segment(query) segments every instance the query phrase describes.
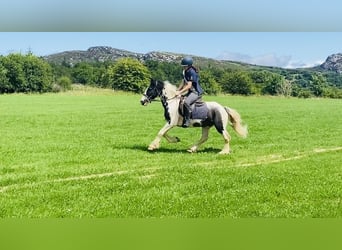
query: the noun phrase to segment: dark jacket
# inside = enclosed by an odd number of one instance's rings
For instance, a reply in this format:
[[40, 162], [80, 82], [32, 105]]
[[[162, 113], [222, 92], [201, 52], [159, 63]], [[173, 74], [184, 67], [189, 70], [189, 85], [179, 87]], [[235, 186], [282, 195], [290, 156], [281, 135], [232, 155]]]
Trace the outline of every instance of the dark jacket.
[[203, 94], [203, 90], [200, 85], [199, 80], [199, 75], [195, 68], [193, 67], [189, 67], [184, 73], [184, 78], [186, 81], [190, 81], [192, 82], [192, 86], [194, 89], [198, 94], [198, 95], [202, 95]]

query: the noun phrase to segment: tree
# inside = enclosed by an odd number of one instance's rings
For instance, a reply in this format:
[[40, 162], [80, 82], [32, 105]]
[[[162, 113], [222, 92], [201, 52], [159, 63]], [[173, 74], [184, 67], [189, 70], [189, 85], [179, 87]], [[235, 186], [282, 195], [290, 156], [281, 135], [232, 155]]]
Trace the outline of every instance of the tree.
[[311, 76], [310, 87], [311, 90], [315, 96], [321, 97], [323, 96], [325, 91], [327, 87], [327, 85], [326, 78], [321, 74], [315, 74]]
[[137, 93], [141, 93], [148, 85], [150, 81], [151, 75], [148, 69], [142, 63], [135, 59], [129, 58], [124, 58], [117, 61], [117, 63], [112, 66], [108, 67], [108, 77], [112, 85], [113, 89], [118, 90], [128, 91]]
[[51, 90], [52, 84], [52, 70], [49, 64], [42, 59], [37, 57], [30, 53], [23, 57], [23, 69], [25, 80], [22, 89], [25, 92], [47, 92]]
[[202, 70], [204, 71], [200, 71], [200, 83], [205, 93], [211, 95], [215, 95], [219, 93], [220, 93], [221, 90], [220, 87], [212, 73], [208, 70]]
[[292, 92], [292, 83], [291, 81], [286, 79], [282, 79], [282, 81], [280, 82], [278, 86], [277, 93], [279, 95], [287, 96], [291, 96]]
[[9, 86], [6, 88], [6, 92], [10, 93], [17, 92], [23, 92], [25, 83], [25, 76], [23, 70], [23, 56], [19, 54], [11, 54], [7, 56], [2, 58], [2, 64], [5, 69], [5, 73], [8, 80]]
[[1, 63], [1, 57], [0, 60], [0, 93], [7, 93], [12, 92], [11, 89], [12, 88], [8, 78], [7, 75], [7, 70]]
[[153, 79], [163, 80], [164, 81], [166, 80], [173, 83], [180, 82], [182, 79], [181, 68], [179, 64], [170, 62], [160, 62], [152, 60], [147, 60], [145, 64], [148, 69], [151, 73]]
[[260, 70], [262, 71], [257, 70], [259, 71], [254, 71], [250, 72], [250, 76], [253, 82], [252, 88], [253, 90], [253, 94], [262, 94], [262, 90], [271, 82], [273, 77], [273, 73], [269, 72], [265, 70]]
[[94, 79], [93, 72], [93, 65], [92, 67], [89, 63], [83, 62], [79, 63], [77, 63], [73, 69], [72, 72], [73, 81], [76, 83], [85, 84], [89, 84], [93, 83], [93, 77]]
[[161, 63], [157, 61], [149, 60], [145, 62], [145, 64], [148, 69], [151, 73], [151, 77], [154, 79], [161, 80], [167, 80], [171, 81], [167, 78], [166, 74], [161, 67]]
[[273, 95], [278, 95], [285, 91], [289, 87], [288, 83], [285, 83], [285, 79], [283, 76], [276, 73], [270, 73], [268, 80], [265, 85], [263, 89], [262, 88], [262, 93], [268, 95], [266, 94]]
[[235, 71], [230, 73], [225, 73], [223, 76], [222, 85], [223, 91], [229, 93], [233, 94], [250, 95], [252, 92], [252, 82], [251, 78], [247, 72], [239, 71]]
[[67, 64], [62, 62], [62, 64], [53, 63], [49, 63], [52, 68], [53, 74], [55, 79], [57, 79], [61, 77], [65, 76], [71, 79], [72, 79], [72, 68]]
[[26, 92], [45, 92], [50, 91], [52, 87], [53, 79], [52, 71], [51, 67], [47, 62], [42, 59], [37, 57], [31, 53], [26, 55], [16, 54], [11, 54], [5, 57], [2, 57], [0, 61], [0, 75], [1, 83], [0, 91], [1, 93]]

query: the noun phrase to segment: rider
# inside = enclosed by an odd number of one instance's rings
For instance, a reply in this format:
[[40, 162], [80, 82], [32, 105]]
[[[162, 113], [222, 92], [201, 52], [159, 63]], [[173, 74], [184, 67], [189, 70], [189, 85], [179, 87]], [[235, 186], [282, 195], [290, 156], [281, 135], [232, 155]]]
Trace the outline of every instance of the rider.
[[199, 80], [199, 75], [198, 71], [193, 65], [193, 59], [190, 57], [184, 57], [181, 62], [181, 64], [183, 67], [183, 79], [182, 83], [178, 88], [176, 94], [177, 95], [183, 95], [186, 97], [184, 103], [184, 112], [183, 117], [184, 115], [183, 123], [182, 127], [186, 128], [189, 127], [190, 123], [190, 119], [192, 110], [191, 109], [191, 105], [200, 98], [203, 93], [203, 91], [200, 85]]

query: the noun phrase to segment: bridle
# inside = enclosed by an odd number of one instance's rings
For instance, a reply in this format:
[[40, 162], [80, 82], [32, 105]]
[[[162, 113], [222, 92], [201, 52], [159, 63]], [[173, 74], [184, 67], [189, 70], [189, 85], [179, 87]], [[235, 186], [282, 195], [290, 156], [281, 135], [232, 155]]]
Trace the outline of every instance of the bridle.
[[[155, 93], [157, 93], [156, 96], [156, 97], [151, 98], [153, 97], [148, 96], [145, 92], [143, 95], [147, 100], [150, 104], [153, 101], [159, 101], [166, 102], [176, 98], [178, 97], [175, 94], [173, 97], [169, 98], [163, 94], [163, 90], [166, 88], [164, 86], [163, 89], [159, 89], [157, 85], [157, 84], [152, 88], [149, 89]], [[160, 100], [156, 100], [153, 98], [159, 97], [162, 99]]]
[[154, 98], [159, 97], [163, 96], [162, 95], [162, 91], [159, 91], [156, 85], [155, 87], [151, 88], [152, 91], [157, 93], [156, 97], [151, 98], [153, 97], [148, 96], [145, 92], [143, 95], [147, 100], [150, 104], [152, 101], [158, 101], [154, 99]]
[[146, 98], [147, 102], [151, 103], [151, 102], [155, 100], [150, 99], [150, 97], [144, 93], [143, 96]]

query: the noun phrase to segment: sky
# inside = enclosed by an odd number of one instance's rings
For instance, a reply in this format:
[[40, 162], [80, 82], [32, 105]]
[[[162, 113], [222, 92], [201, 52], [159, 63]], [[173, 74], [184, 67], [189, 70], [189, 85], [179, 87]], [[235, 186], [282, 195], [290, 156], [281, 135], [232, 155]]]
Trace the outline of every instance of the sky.
[[71, 50], [85, 50], [92, 46], [106, 46], [141, 53], [156, 51], [172, 52], [221, 59], [245, 62], [260, 65], [290, 68], [309, 67], [323, 63], [329, 55], [342, 52], [342, 0], [312, 0], [308, 1], [290, 0], [213, 0], [207, 1], [189, 0], [185, 1], [181, 0], [164, 1], [158, 0], [83, 0], [3, 0], [0, 12], [0, 54], [5, 55], [11, 53], [32, 51], [36, 55], [41, 56]]
[[154, 0], [89, 0], [85, 1], [77, 0], [2, 0], [0, 12], [0, 30], [7, 31], [117, 31], [341, 31], [342, 16], [341, 14], [342, 0], [312, 0], [308, 1], [292, 0], [219, 0], [202, 1], [196, 0], [174, 0], [170, 1]]
[[323, 63], [329, 55], [336, 53], [342, 53], [342, 32], [0, 32], [0, 55], [6, 55], [13, 53], [20, 53], [24, 54], [29, 51], [38, 56], [43, 56], [70, 50], [86, 50], [90, 47], [95, 46], [107, 46], [139, 53], [145, 53], [153, 51], [170, 52], [206, 57], [216, 59], [228, 60], [245, 62], [259, 65], [283, 67], [284, 68], [293, 68], [310, 67]]
[[123, 1], [115, 0], [89, 0], [85, 1], [77, 0], [2, 0], [0, 12], [0, 29], [10, 31], [35, 30], [54, 31], [63, 29], [65, 31], [105, 30], [126, 31], [247, 31], [341, 31], [342, 16], [341, 12], [342, 2], [338, 0], [312, 0], [308, 1], [292, 0], [213, 0], [207, 1], [189, 0], [185, 1], [181, 0], [164, 1], [158, 0], [127, 0]]

